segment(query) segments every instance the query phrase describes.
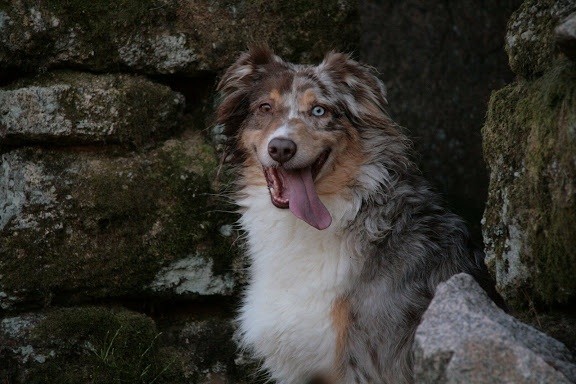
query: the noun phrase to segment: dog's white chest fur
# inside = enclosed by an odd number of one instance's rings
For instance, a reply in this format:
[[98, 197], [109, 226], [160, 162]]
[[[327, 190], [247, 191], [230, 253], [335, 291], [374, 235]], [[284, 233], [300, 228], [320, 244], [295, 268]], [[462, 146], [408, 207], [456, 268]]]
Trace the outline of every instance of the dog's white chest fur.
[[336, 336], [331, 317], [331, 311], [334, 301], [346, 288], [354, 265], [338, 227], [344, 220], [341, 216], [351, 214], [352, 207], [342, 201], [324, 201], [333, 216], [333, 224], [327, 229], [321, 232], [293, 216], [289, 210], [283, 210], [273, 207], [266, 188], [255, 188], [241, 204], [247, 208], [241, 219], [242, 225], [247, 232], [251, 265], [251, 279], [245, 295], [239, 318], [243, 343], [255, 352], [257, 357], [264, 358], [264, 366], [269, 369], [273, 377], [281, 383], [300, 383], [312, 370], [330, 372], [333, 368], [336, 350]]

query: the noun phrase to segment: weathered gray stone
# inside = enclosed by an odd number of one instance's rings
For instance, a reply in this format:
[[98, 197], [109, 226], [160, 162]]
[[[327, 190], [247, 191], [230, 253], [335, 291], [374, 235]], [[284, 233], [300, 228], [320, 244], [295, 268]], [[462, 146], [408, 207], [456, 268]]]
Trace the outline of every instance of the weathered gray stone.
[[573, 61], [576, 61], [576, 13], [573, 13], [561, 22], [555, 29], [555, 34], [556, 42], [564, 54]]
[[132, 71], [160, 74], [195, 74], [203, 70], [217, 71], [230, 64], [241, 50], [245, 50], [248, 43], [267, 41], [283, 55], [298, 61], [321, 58], [326, 51], [333, 49], [351, 50], [356, 47], [358, 33], [355, 2], [331, 0], [318, 4], [300, 0], [277, 2], [229, 2], [174, 0], [133, 0], [121, 2], [98, 1], [20, 0], [0, 1], [0, 69], [21, 69], [32, 71], [64, 64], [99, 71], [128, 68]]
[[[217, 165], [213, 148], [206, 143], [199, 132], [187, 131], [183, 137], [169, 140], [158, 148], [144, 153], [118, 153], [113, 150], [79, 151], [75, 149], [53, 150], [34, 148], [13, 150], [0, 155], [0, 279], [0, 305], [13, 308], [24, 302], [49, 303], [52, 299], [80, 302], [91, 298], [146, 295], [203, 294], [230, 294], [234, 285], [234, 275], [236, 247], [232, 246], [233, 236], [224, 237], [219, 229], [236, 221], [234, 215], [224, 212], [224, 200], [214, 195], [211, 183]], [[189, 275], [184, 276], [177, 266], [187, 264], [191, 260], [205, 260], [203, 265], [184, 269]], [[150, 285], [157, 279], [156, 291]]]
[[576, 381], [576, 367], [573, 356], [563, 344], [553, 339], [506, 314], [493, 303], [470, 275], [459, 274], [440, 285], [416, 332], [414, 348], [415, 382], [424, 384], [477, 383], [570, 383]]
[[181, 118], [185, 97], [165, 86], [154, 83], [144, 78], [126, 75], [95, 75], [86, 73], [60, 72], [46, 75], [24, 83], [20, 83], [0, 91], [0, 140], [7, 144], [36, 142], [62, 144], [87, 143], [122, 143], [136, 145], [147, 143], [153, 138], [166, 137], [171, 133]]
[[489, 194], [483, 221], [484, 242], [486, 247], [486, 262], [496, 278], [498, 288], [513, 307], [524, 307], [533, 302], [544, 302], [548, 304], [567, 303], [576, 296], [576, 187], [576, 106], [573, 95], [576, 91], [576, 67], [566, 59], [559, 59], [542, 76], [531, 81], [519, 81], [493, 93], [483, 131], [484, 155], [490, 169]]
[[526, 0], [512, 16], [508, 24], [508, 31], [506, 37], [506, 50], [508, 54], [510, 66], [515, 73], [526, 78], [538, 76], [551, 67], [557, 55], [557, 51], [554, 30], [561, 20], [576, 10], [576, 3], [571, 0]]
[[178, 295], [230, 295], [235, 288], [236, 282], [232, 271], [219, 275], [213, 274], [213, 260], [205, 258], [200, 255], [193, 255], [176, 261], [165, 267], [156, 275], [155, 279], [151, 285], [152, 290], [165, 293], [172, 292]]
[[23, 315], [4, 318], [0, 320], [0, 341], [2, 341], [2, 345], [13, 358], [22, 366], [30, 362], [41, 364], [45, 362], [47, 358], [54, 356], [54, 351], [50, 350], [41, 350], [32, 345], [31, 339], [33, 330], [45, 317], [43, 314], [28, 313]]

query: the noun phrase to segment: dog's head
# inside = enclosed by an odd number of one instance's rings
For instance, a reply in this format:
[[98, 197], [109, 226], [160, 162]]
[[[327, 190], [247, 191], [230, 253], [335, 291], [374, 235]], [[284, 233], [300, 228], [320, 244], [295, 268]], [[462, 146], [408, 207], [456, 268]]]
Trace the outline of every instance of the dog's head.
[[318, 229], [324, 229], [330, 225], [332, 218], [318, 196], [347, 193], [356, 181], [360, 166], [366, 162], [367, 153], [361, 143], [361, 130], [368, 128], [391, 129], [392, 124], [385, 111], [385, 88], [369, 68], [340, 53], [329, 53], [319, 66], [296, 65], [284, 61], [265, 47], [255, 47], [244, 53], [225, 73], [218, 87], [222, 97], [217, 113], [217, 121], [225, 126], [225, 133], [231, 137], [236, 150], [243, 155], [246, 183], [268, 185], [272, 203], [279, 208], [289, 208], [295, 215]]

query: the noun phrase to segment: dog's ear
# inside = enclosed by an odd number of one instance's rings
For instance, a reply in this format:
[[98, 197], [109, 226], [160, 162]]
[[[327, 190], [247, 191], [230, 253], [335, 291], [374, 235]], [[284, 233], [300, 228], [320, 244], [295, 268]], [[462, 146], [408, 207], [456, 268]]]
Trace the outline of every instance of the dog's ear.
[[241, 54], [237, 61], [226, 70], [216, 89], [220, 92], [220, 101], [218, 106], [216, 115], [217, 123], [225, 125], [225, 134], [230, 135], [235, 135], [238, 131], [249, 110], [249, 96], [254, 86], [260, 78], [264, 76], [266, 72], [270, 70], [273, 65], [281, 65], [285, 63], [279, 57], [274, 54], [270, 48], [264, 45], [253, 45], [248, 51]]
[[248, 51], [242, 53], [235, 63], [227, 69], [218, 85], [217, 90], [221, 92], [228, 93], [250, 85], [255, 79], [262, 75], [263, 70], [266, 65], [274, 63], [284, 63], [281, 59], [273, 53], [273, 52], [267, 45], [252, 45]]
[[348, 115], [354, 122], [360, 125], [381, 125], [383, 121], [390, 121], [385, 108], [387, 104], [386, 95], [386, 89], [382, 81], [378, 79], [373, 68], [364, 65], [352, 59], [349, 55], [341, 53], [331, 52], [326, 55], [323, 61], [317, 68], [318, 74], [321, 79], [326, 79], [325, 83], [331, 85], [333, 93], [339, 97], [341, 105], [345, 108]]

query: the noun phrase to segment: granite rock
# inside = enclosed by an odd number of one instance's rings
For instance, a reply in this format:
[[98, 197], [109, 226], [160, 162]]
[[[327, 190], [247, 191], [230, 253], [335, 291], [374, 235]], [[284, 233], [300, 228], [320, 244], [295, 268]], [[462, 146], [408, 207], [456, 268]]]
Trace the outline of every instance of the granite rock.
[[574, 358], [566, 347], [558, 341], [525, 324], [505, 313], [494, 304], [469, 274], [458, 274], [440, 285], [416, 332], [414, 348], [415, 383], [429, 384], [464, 383], [570, 383], [576, 381], [576, 367]]

